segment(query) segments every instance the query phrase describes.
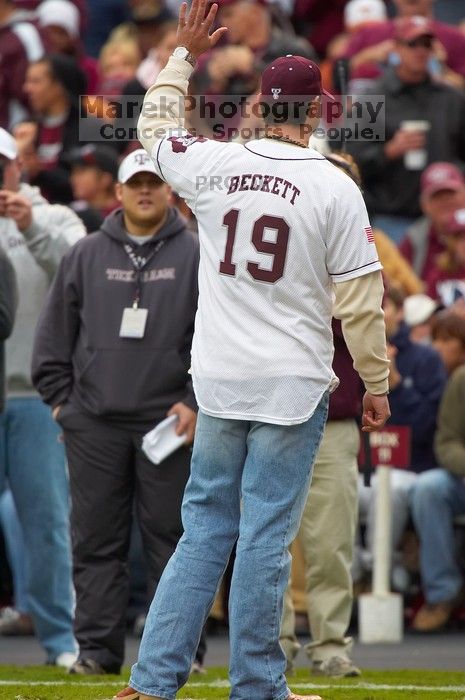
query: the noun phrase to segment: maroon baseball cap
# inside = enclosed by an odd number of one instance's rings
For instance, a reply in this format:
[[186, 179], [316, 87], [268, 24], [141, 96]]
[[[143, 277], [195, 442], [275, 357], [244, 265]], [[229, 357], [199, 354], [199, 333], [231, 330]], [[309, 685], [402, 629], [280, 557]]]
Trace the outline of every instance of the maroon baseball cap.
[[316, 63], [304, 57], [289, 54], [283, 57], [279, 57], [266, 67], [262, 75], [261, 92], [262, 96], [272, 96], [274, 101], [282, 101], [282, 97], [290, 96], [299, 97], [317, 96], [323, 94], [333, 100], [333, 96], [322, 87], [322, 81], [320, 69]]
[[460, 169], [451, 163], [445, 162], [436, 162], [427, 167], [424, 171], [421, 177], [421, 193], [423, 197], [428, 197], [442, 190], [449, 190], [456, 191], [465, 187], [465, 179]]
[[455, 211], [450, 218], [446, 226], [446, 233], [450, 235], [455, 235], [465, 233], [465, 208], [462, 208]]
[[396, 19], [395, 23], [395, 38], [400, 41], [408, 42], [424, 36], [435, 37], [435, 33], [432, 22], [423, 16], [413, 16]]

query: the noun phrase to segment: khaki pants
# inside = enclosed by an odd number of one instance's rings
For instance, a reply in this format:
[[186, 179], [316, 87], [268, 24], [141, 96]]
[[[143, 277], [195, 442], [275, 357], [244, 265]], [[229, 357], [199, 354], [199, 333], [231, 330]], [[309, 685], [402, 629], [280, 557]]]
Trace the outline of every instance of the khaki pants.
[[[352, 643], [351, 638], [345, 636], [350, 620], [353, 599], [351, 569], [357, 520], [357, 458], [359, 446], [359, 431], [354, 420], [328, 421], [314, 468], [312, 482], [297, 538], [303, 553], [305, 565], [306, 607], [313, 641], [304, 648], [312, 661], [324, 661], [335, 655], [345, 655]], [[280, 641], [290, 664], [300, 648], [295, 633], [295, 616], [289, 585], [285, 599]]]

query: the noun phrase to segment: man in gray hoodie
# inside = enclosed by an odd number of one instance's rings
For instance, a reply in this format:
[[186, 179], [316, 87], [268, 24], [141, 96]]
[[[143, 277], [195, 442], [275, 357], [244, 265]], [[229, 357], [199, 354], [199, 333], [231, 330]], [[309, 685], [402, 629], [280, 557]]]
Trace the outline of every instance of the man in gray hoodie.
[[[33, 382], [63, 428], [70, 475], [72, 505], [71, 526], [76, 596], [75, 630], [80, 650], [79, 659], [70, 672], [82, 674], [119, 672], [124, 659], [125, 615], [129, 586], [127, 562], [133, 504], [134, 500], [148, 564], [152, 593], [182, 533], [181, 502], [189, 474], [191, 452], [187, 445], [193, 441], [197, 407], [189, 373], [191, 343], [197, 306], [198, 242], [176, 209], [169, 206], [170, 188], [157, 176], [152, 161], [142, 148], [125, 157], [118, 170], [117, 196], [123, 207], [108, 216], [99, 230], [80, 242], [64, 256], [38, 323], [33, 354]], [[185, 434], [185, 444], [157, 465], [150, 462], [141, 449], [142, 436], [168, 416], [177, 416], [177, 435]]]
[[[6, 345], [7, 404], [5, 412], [0, 419], [0, 441], [7, 446], [0, 458], [0, 494], [8, 481], [15, 507], [7, 496], [2, 514], [11, 526], [17, 514], [22, 528], [8, 528], [7, 533], [14, 530], [23, 533], [27, 570], [25, 610], [15, 611], [16, 615], [0, 622], [0, 634], [15, 633], [15, 623], [21, 622], [21, 612], [30, 614], [39, 640], [46, 652], [48, 663], [69, 667], [76, 659], [76, 646], [72, 626], [73, 600], [69, 535], [69, 494], [63, 445], [59, 441], [60, 430], [52, 418], [50, 409], [44, 405], [32, 386], [30, 373], [31, 353], [35, 326], [53, 276], [64, 253], [86, 233], [81, 220], [67, 207], [48, 204], [37, 189], [20, 183], [20, 169], [15, 141], [6, 130], [0, 129], [0, 157], [3, 162], [4, 177], [0, 197], [0, 246], [4, 248], [16, 274], [19, 293], [19, 303], [14, 330]], [[7, 542], [10, 551], [16, 551], [22, 544]]]

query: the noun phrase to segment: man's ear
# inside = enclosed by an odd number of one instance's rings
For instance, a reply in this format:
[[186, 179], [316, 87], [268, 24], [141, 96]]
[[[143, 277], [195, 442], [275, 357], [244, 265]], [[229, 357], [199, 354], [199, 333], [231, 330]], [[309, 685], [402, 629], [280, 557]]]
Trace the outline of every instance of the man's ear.
[[115, 186], [115, 194], [117, 199], [119, 203], [122, 203], [122, 187], [123, 187], [121, 183], [116, 183]]

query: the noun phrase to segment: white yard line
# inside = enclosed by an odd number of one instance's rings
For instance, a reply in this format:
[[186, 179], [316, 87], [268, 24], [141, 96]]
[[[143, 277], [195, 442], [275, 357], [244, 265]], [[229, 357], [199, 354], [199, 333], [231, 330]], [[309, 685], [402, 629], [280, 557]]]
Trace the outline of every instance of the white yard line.
[[[417, 692], [444, 692], [465, 693], [465, 685], [455, 686], [451, 685], [445, 686], [400, 685], [365, 683], [356, 683], [348, 685], [334, 684], [325, 684], [291, 683], [292, 689], [305, 690], [314, 690], [319, 689], [324, 692], [324, 689], [339, 689], [344, 687], [353, 689], [368, 690], [393, 690], [404, 691], [413, 690]], [[12, 686], [17, 685], [32, 686], [68, 686], [91, 687], [113, 686], [118, 687], [124, 686], [124, 681], [98, 682], [85, 681], [81, 682], [71, 681], [28, 681], [17, 679], [19, 680], [0, 680], [0, 686]], [[188, 684], [190, 688], [225, 688], [229, 687], [229, 682], [225, 680], [202, 683], [196, 682]]]

